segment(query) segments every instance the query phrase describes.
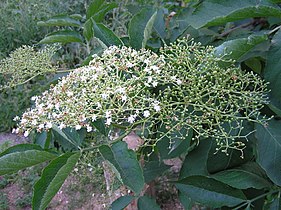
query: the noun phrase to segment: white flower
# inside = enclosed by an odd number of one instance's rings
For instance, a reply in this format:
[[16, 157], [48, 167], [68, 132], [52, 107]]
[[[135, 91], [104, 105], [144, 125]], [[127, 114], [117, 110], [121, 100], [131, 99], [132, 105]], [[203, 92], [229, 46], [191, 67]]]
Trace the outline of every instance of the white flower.
[[143, 117], [147, 117], [146, 118], [150, 116], [150, 112], [147, 110], [145, 110], [143, 114], [145, 116]]
[[144, 72], [146, 72], [150, 74], [152, 73], [151, 69], [147, 67], [145, 67]]
[[108, 110], [106, 112], [106, 118], [110, 118], [111, 116], [111, 112], [112, 111]]
[[106, 125], [110, 125], [112, 123], [112, 119], [111, 118], [107, 118], [105, 123]]
[[162, 109], [161, 108], [158, 101], [155, 101], [153, 105], [153, 109], [154, 108], [156, 112], [158, 112]]
[[134, 67], [134, 64], [133, 64], [130, 62], [126, 64], [126, 67], [129, 68]]
[[106, 93], [102, 93], [101, 96], [103, 99], [107, 99], [109, 95]]
[[52, 123], [51, 122], [47, 122], [46, 124], [46, 128], [50, 129], [51, 127], [52, 129]]
[[96, 121], [97, 120], [97, 116], [95, 115], [93, 115], [92, 118], [92, 122]]
[[127, 100], [127, 96], [126, 95], [122, 95], [121, 97], [122, 101], [126, 101]]
[[176, 76], [172, 76], [171, 78], [172, 80], [176, 80], [177, 79]]
[[36, 101], [38, 98], [38, 96], [32, 96], [31, 99], [32, 101]]
[[38, 128], [40, 129], [44, 129], [44, 124], [42, 123], [43, 124], [39, 124]]
[[121, 93], [122, 94], [126, 93], [126, 89], [123, 87], [119, 87], [116, 91], [117, 93]]
[[23, 118], [22, 118], [20, 123], [23, 124], [27, 123], [27, 119]]
[[93, 130], [92, 127], [88, 125], [87, 128], [87, 132], [91, 132]]
[[152, 81], [153, 80], [151, 76], [149, 78], [148, 76], [148, 81], [146, 82], [151, 83]]
[[12, 133], [18, 134], [19, 132], [19, 128], [15, 128], [17, 129], [13, 128], [12, 131]]
[[78, 168], [74, 168], [74, 171], [77, 172], [78, 172]]
[[77, 130], [79, 130], [83, 127], [80, 125], [76, 125], [75, 128]]
[[56, 110], [59, 110], [60, 106], [60, 103], [56, 103], [55, 106]]
[[182, 81], [179, 79], [177, 79], [176, 82], [179, 86], [180, 85], [182, 84]]
[[64, 128], [66, 128], [66, 125], [63, 123], [62, 122], [59, 126], [59, 129], [62, 130]]
[[31, 124], [35, 126], [36, 124], [37, 126], [37, 120], [33, 119], [35, 120], [32, 120]]
[[28, 137], [29, 135], [29, 131], [28, 130], [24, 132], [24, 137]]
[[133, 123], [135, 120], [135, 115], [132, 115], [128, 117], [128, 121], [129, 123]]
[[97, 103], [97, 108], [101, 108], [102, 107], [100, 102]]
[[155, 87], [159, 84], [158, 83], [157, 81], [153, 81], [152, 86]]
[[21, 119], [20, 118], [19, 116], [15, 116], [13, 120], [13, 121], [17, 121]]
[[68, 97], [71, 97], [75, 94], [71, 91], [67, 91], [66, 93]]

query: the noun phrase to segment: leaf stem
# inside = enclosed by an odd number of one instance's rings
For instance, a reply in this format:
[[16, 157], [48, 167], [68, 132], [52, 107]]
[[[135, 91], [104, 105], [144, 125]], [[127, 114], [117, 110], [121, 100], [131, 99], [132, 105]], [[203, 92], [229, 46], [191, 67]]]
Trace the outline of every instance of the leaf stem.
[[256, 200], [260, 200], [259, 199], [264, 197], [270, 194], [275, 194], [273, 193], [281, 192], [281, 191], [280, 189], [276, 189], [278, 190], [270, 191], [268, 192], [260, 195], [250, 200], [248, 200], [244, 203], [240, 205], [233, 209], [233, 210], [237, 210], [256, 201]]

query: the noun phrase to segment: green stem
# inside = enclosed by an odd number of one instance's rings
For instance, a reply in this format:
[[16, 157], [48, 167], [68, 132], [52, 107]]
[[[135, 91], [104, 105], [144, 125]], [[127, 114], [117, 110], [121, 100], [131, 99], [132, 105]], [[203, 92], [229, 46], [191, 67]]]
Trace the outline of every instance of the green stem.
[[256, 201], [259, 200], [259, 199], [264, 197], [270, 194], [275, 194], [273, 193], [281, 192], [279, 188], [278, 190], [270, 191], [261, 195], [258, 196], [250, 200], [248, 200], [244, 203], [233, 209], [233, 210], [237, 210]]

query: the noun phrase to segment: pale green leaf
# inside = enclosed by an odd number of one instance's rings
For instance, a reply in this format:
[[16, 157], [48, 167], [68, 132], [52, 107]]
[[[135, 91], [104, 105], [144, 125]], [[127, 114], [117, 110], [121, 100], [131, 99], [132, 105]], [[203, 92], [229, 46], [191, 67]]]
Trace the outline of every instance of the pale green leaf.
[[69, 26], [80, 27], [81, 25], [80, 21], [79, 21], [76, 19], [72, 18], [68, 16], [55, 16], [57, 17], [53, 17], [46, 21], [40, 21], [36, 24], [39, 26]]
[[20, 144], [9, 148], [0, 154], [0, 175], [2, 175], [16, 172], [22, 169], [33, 166], [46, 161], [51, 160], [57, 157], [57, 155], [53, 153], [43, 150], [39, 145], [25, 144]]
[[82, 43], [83, 41], [83, 40], [79, 33], [74, 31], [64, 30], [66, 31], [58, 31], [47, 35], [44, 39], [39, 42], [39, 44], [46, 44], [59, 43], [63, 43], [63, 44], [75, 42]]

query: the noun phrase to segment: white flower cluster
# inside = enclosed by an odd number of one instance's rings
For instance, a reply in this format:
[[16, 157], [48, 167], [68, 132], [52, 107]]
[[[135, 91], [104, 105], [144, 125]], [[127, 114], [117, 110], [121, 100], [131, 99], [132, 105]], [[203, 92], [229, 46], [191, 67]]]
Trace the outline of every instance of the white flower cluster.
[[197, 43], [180, 40], [179, 42], [166, 47], [160, 51], [159, 55], [144, 49], [137, 51], [128, 47], [119, 47], [113, 46], [108, 49], [100, 56], [94, 55], [90, 65], [75, 70], [66, 77], [62, 78], [59, 82], [48, 91], [39, 96], [33, 98], [35, 102], [35, 107], [24, 113], [19, 123], [17, 131], [28, 135], [31, 130], [35, 129], [39, 132], [50, 129], [55, 124], [61, 129], [69, 126], [74, 127], [78, 130], [85, 126], [88, 132], [94, 131], [93, 124], [96, 120], [101, 120], [108, 126], [113, 126], [130, 129], [135, 128], [140, 129], [142, 137], [147, 142], [152, 139], [158, 141], [165, 137], [171, 139], [175, 136], [184, 139], [188, 133], [183, 131], [192, 128], [195, 132], [197, 137], [215, 138], [220, 149], [227, 151], [228, 148], [238, 148], [244, 145], [240, 142], [235, 142], [235, 138], [245, 137], [242, 131], [244, 122], [249, 121], [263, 123], [267, 119], [261, 119], [259, 111], [267, 101], [266, 94], [266, 84], [257, 76], [252, 73], [246, 73], [233, 66], [226, 68], [219, 66], [224, 57], [215, 57], [213, 47], [203, 47]]
[[58, 83], [40, 96], [36, 96], [31, 99], [35, 101], [35, 107], [31, 109], [23, 114], [16, 132], [24, 132], [26, 137], [33, 128], [39, 132], [50, 129], [55, 123], [61, 130], [67, 126], [74, 127], [78, 130], [85, 127], [89, 133], [93, 130], [92, 123], [101, 118], [107, 126], [116, 125], [129, 127], [135, 123], [140, 121], [144, 122], [152, 119], [161, 110], [161, 105], [150, 89], [156, 87], [159, 82], [166, 76], [161, 74], [161, 70], [165, 64], [163, 57], [146, 50], [137, 51], [126, 47], [118, 48], [115, 45], [104, 51], [101, 57], [95, 55], [89, 66], [76, 69], [67, 76], [62, 78]]

